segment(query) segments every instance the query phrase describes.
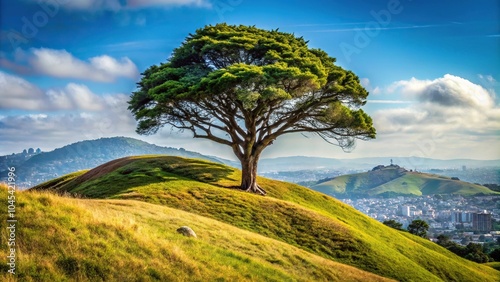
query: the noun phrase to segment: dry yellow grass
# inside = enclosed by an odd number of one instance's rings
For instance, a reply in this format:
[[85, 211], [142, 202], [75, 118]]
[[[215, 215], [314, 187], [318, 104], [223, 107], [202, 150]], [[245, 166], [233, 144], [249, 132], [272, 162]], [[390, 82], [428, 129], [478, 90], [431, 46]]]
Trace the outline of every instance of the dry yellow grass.
[[[219, 164], [204, 161], [165, 156], [141, 156], [119, 168], [109, 169], [104, 165], [88, 172], [88, 175], [105, 171], [101, 176], [81, 183], [77, 182], [86, 174], [75, 174], [37, 186], [41, 190], [67, 191], [91, 198], [128, 200], [137, 200], [180, 210], [222, 222], [247, 231], [257, 233], [322, 257], [328, 261], [332, 260], [400, 281], [500, 281], [500, 273], [493, 268], [462, 259], [434, 243], [412, 235], [392, 229], [364, 215], [352, 208], [328, 196], [294, 184], [260, 178], [259, 183], [269, 192], [266, 197], [251, 194], [230, 188], [236, 187], [241, 176], [238, 170]], [[258, 263], [252, 266], [267, 280], [289, 280], [289, 270], [282, 272], [282, 263], [293, 259], [284, 260], [277, 254], [278, 258], [266, 257], [265, 261], [271, 264], [275, 272], [269, 273]], [[247, 270], [246, 266], [255, 262], [230, 253], [226, 266], [239, 261], [239, 271]], [[328, 278], [315, 280], [335, 280], [337, 276], [329, 272], [316, 271], [315, 274], [322, 273]], [[224, 244], [224, 240], [217, 241], [217, 245]]]
[[[17, 279], [21, 281], [56, 281], [60, 280], [81, 281], [230, 281], [386, 281], [390, 280], [356, 268], [331, 261], [289, 245], [218, 221], [175, 209], [131, 200], [91, 200], [62, 197], [46, 192], [18, 192], [18, 218], [20, 226], [18, 233], [18, 260]], [[198, 239], [184, 237], [176, 232], [177, 227], [187, 224], [197, 232]], [[0, 276], [2, 281], [17, 281], [3, 271]], [[6, 189], [2, 186], [0, 193], [2, 197], [6, 196]], [[0, 256], [5, 258], [6, 250], [2, 248]], [[4, 239], [6, 235], [2, 229], [1, 235]]]

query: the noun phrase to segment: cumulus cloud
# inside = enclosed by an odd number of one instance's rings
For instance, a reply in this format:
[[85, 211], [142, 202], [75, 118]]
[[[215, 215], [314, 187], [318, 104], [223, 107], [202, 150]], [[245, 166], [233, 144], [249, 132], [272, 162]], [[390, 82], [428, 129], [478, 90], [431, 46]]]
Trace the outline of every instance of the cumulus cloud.
[[433, 80], [421, 80], [414, 78], [409, 80], [396, 82], [389, 87], [389, 91], [399, 93], [408, 98], [412, 99], [416, 102], [407, 107], [394, 109], [385, 109], [374, 113], [374, 119], [378, 132], [389, 133], [396, 133], [400, 132], [428, 134], [432, 132], [440, 132], [446, 134], [477, 134], [495, 136], [500, 129], [500, 109], [495, 103], [495, 93], [486, 89], [463, 78], [448, 74]]
[[129, 58], [125, 57], [118, 59], [105, 55], [90, 58], [86, 61], [80, 60], [65, 50], [58, 50], [43, 48], [31, 49], [28, 55], [28, 62], [35, 72], [60, 78], [74, 78], [104, 82], [111, 82], [115, 80], [119, 77], [135, 78], [138, 74], [138, 70], [135, 64]]
[[32, 147], [39, 147], [43, 150], [49, 150], [82, 140], [94, 139], [103, 137], [124, 136], [134, 136], [135, 121], [132, 115], [126, 111], [125, 103], [119, 102], [116, 107], [109, 107], [106, 111], [94, 112], [67, 113], [53, 114], [38, 114], [7, 116], [0, 116], [0, 147], [2, 148], [0, 154], [9, 154], [13, 152], [20, 152], [22, 149]]
[[35, 110], [45, 106], [43, 101], [45, 97], [43, 91], [34, 85], [23, 79], [0, 71], [0, 96], [1, 98], [0, 109], [16, 109]]
[[106, 109], [116, 104], [116, 100], [124, 101], [128, 101], [128, 96], [124, 94], [116, 94], [98, 95], [92, 92], [86, 85], [73, 83], [69, 83], [65, 87], [58, 89], [55, 88], [44, 91], [36, 86], [20, 77], [14, 76], [0, 71], [0, 90], [2, 101], [0, 105], [0, 109], [21, 110], [55, 111], [64, 110], [99, 111]]
[[[112, 94], [100, 96], [93, 93], [84, 85], [69, 84], [65, 87], [57, 90], [51, 89], [33, 101], [41, 106], [37, 108], [28, 108], [23, 106], [17, 107], [12, 107], [8, 109], [35, 110], [39, 112], [45, 109], [42, 113], [30, 114], [24, 114], [0, 115], [0, 155], [23, 151], [22, 149], [36, 146], [45, 150], [49, 150], [82, 140], [116, 136], [135, 136], [135, 129], [136, 123], [132, 114], [127, 109], [128, 96], [123, 94]], [[0, 111], [4, 105], [4, 96], [2, 91], [2, 101]], [[34, 98], [25, 96], [26, 100]], [[61, 111], [47, 111], [46, 109], [56, 110]], [[2, 76], [0, 71], [0, 82]]]
[[460, 107], [480, 109], [484, 109], [491, 108], [494, 104], [494, 99], [490, 92], [485, 89], [481, 86], [473, 83], [467, 80], [447, 73], [444, 77], [433, 80], [420, 80], [413, 78], [408, 81], [398, 81], [389, 87], [391, 92], [398, 91], [411, 98], [415, 98], [422, 102], [427, 102], [445, 107]]

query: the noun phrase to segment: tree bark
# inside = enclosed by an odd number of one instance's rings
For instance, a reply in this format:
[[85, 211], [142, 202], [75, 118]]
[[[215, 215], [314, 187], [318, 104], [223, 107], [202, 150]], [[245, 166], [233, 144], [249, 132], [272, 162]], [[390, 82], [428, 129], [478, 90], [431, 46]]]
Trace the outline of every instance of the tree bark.
[[242, 171], [241, 189], [250, 192], [257, 193], [263, 195], [267, 194], [263, 188], [258, 185], [257, 180], [257, 175], [258, 157], [254, 156], [249, 157], [240, 159]]

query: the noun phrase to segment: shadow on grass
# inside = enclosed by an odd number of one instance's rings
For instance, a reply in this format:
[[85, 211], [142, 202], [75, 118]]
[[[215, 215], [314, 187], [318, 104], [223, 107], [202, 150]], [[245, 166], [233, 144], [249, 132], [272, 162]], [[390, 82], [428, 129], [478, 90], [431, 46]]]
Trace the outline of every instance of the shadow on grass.
[[68, 192], [82, 195], [93, 198], [102, 198], [111, 197], [131, 190], [136, 187], [160, 183], [164, 184], [168, 189], [168, 183], [172, 181], [183, 180], [192, 180], [218, 186], [218, 181], [233, 182], [237, 183], [237, 179], [231, 177], [235, 170], [222, 164], [212, 163], [207, 161], [195, 159], [186, 159], [181, 157], [165, 156], [157, 157], [144, 157], [120, 159], [101, 165], [74, 179], [59, 189], [60, 192]]

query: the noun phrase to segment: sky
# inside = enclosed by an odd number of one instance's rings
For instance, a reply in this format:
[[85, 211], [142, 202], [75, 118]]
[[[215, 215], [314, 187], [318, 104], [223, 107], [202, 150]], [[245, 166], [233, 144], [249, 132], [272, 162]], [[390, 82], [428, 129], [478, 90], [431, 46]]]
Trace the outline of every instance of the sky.
[[500, 2], [495, 0], [466, 1], [356, 0], [351, 1], [311, 0], [305, 1], [215, 0], [0, 0], [0, 156], [32, 148], [48, 151], [77, 141], [117, 136], [132, 137], [162, 146], [182, 148], [211, 155], [234, 159], [231, 148], [191, 137], [188, 132], [179, 132], [166, 127], [153, 136], [142, 136], [135, 133], [136, 122], [127, 108], [127, 102], [145, 68], [167, 61], [173, 49], [179, 46], [188, 35], [205, 26], [220, 23], [251, 25], [265, 29], [277, 29], [304, 37], [312, 48], [320, 48], [336, 59], [336, 63], [358, 75], [362, 84], [370, 93], [364, 109], [373, 119], [377, 134], [376, 140], [358, 141], [352, 152], [346, 152], [313, 135], [290, 135], [281, 137], [264, 151], [263, 158], [300, 155], [336, 158], [385, 157], [423, 157], [443, 159], [500, 159], [500, 41]]

